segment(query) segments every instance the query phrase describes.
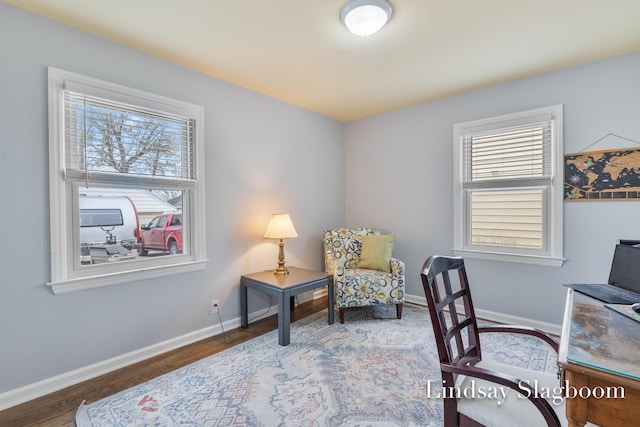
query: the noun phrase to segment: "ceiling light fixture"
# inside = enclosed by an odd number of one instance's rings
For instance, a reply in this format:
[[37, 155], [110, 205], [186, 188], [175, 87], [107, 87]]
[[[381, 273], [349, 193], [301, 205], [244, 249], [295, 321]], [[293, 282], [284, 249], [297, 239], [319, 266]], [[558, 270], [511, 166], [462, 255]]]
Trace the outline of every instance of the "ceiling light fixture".
[[354, 34], [365, 37], [373, 34], [380, 30], [389, 20], [392, 14], [392, 6], [387, 0], [350, 0], [342, 9], [340, 14], [342, 23]]

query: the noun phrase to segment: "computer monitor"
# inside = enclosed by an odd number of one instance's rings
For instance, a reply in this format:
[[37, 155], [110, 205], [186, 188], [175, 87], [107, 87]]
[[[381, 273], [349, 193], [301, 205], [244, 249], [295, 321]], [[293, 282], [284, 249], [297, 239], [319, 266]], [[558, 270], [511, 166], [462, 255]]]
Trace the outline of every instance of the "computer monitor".
[[609, 284], [640, 293], [640, 246], [636, 245], [623, 244], [622, 241], [615, 248], [609, 279]]

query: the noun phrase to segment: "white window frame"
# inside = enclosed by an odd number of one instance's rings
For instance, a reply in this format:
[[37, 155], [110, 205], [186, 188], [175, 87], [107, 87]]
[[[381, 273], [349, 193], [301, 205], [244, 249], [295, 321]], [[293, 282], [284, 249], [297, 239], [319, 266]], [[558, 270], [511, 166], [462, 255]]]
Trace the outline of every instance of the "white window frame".
[[[49, 123], [49, 151], [51, 263], [51, 281], [47, 283], [55, 294], [60, 294], [125, 283], [158, 278], [181, 273], [202, 270], [206, 267], [204, 177], [204, 107], [191, 104], [55, 68], [48, 68]], [[65, 167], [64, 102], [64, 88], [141, 108], [169, 113], [195, 120], [195, 177], [192, 187], [183, 192], [183, 214], [188, 215], [189, 227], [185, 228], [183, 238], [184, 254], [150, 258], [142, 261], [110, 263], [81, 268], [76, 241], [79, 242], [78, 231], [73, 225], [78, 223], [79, 208], [77, 194], [81, 183], [67, 176]], [[139, 177], [125, 178], [113, 184], [125, 188], [141, 188]]]
[[[456, 124], [453, 128], [454, 178], [453, 196], [454, 220], [453, 253], [459, 256], [489, 260], [524, 263], [538, 265], [560, 267], [564, 263], [563, 252], [563, 159], [562, 155], [563, 141], [563, 105], [556, 105], [537, 109]], [[530, 184], [522, 188], [543, 188], [543, 243], [541, 249], [527, 249], [504, 246], [472, 244], [469, 235], [471, 231], [471, 210], [469, 204], [468, 191], [463, 188], [463, 139], [465, 135], [532, 123], [539, 122], [541, 117], [551, 118], [551, 183], [542, 187]]]

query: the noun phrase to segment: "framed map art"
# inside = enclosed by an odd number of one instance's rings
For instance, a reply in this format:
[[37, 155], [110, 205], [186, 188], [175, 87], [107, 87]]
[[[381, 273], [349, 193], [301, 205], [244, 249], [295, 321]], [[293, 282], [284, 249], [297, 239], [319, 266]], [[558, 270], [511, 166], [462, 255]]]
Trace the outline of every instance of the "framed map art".
[[640, 200], [640, 148], [624, 148], [622, 149], [594, 151], [569, 154], [564, 155], [564, 201], [619, 201]]

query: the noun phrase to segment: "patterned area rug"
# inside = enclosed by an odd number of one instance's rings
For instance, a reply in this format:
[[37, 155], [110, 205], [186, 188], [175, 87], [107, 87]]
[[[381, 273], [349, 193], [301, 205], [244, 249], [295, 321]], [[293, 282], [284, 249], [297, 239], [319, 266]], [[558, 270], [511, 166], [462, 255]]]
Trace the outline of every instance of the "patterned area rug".
[[[427, 308], [405, 303], [402, 320], [395, 319], [395, 306], [381, 306], [347, 310], [344, 324], [327, 325], [326, 310], [291, 324], [291, 345], [284, 347], [278, 345], [277, 330], [269, 333], [147, 382], [91, 404], [80, 406], [76, 416], [77, 427], [126, 426], [383, 426], [442, 426], [442, 401], [426, 397], [426, 383], [440, 384], [440, 376], [437, 355]], [[501, 336], [499, 346], [495, 334], [485, 334], [482, 341], [484, 357], [542, 371], [555, 372], [555, 354], [536, 340], [528, 337]]]

